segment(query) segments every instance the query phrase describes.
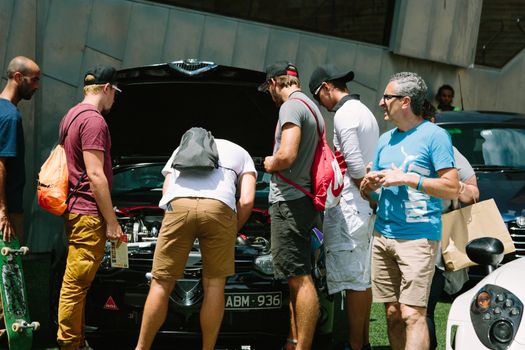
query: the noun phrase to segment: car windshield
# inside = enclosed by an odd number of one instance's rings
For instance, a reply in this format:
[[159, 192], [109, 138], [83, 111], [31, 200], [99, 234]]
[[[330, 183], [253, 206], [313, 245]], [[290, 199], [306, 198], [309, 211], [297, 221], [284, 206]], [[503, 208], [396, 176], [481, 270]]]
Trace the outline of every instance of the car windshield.
[[113, 194], [118, 194], [132, 192], [156, 190], [162, 190], [164, 179], [164, 177], [161, 172], [164, 165], [162, 164], [151, 164], [149, 165], [140, 165], [133, 167], [127, 168], [121, 171], [115, 171], [113, 179], [113, 188], [112, 190]]
[[525, 128], [522, 126], [512, 126], [476, 125], [465, 124], [461, 125], [453, 124], [455, 125], [441, 125], [447, 130], [451, 136], [454, 146], [468, 159], [472, 166], [512, 168], [525, 168]]

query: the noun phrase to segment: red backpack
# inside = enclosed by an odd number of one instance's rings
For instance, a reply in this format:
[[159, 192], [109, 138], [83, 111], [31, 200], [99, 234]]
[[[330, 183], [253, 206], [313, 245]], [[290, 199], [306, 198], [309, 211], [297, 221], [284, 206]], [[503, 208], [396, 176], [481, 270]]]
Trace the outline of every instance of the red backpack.
[[315, 118], [319, 137], [319, 141], [316, 147], [313, 161], [311, 169], [312, 193], [285, 177], [281, 173], [277, 173], [277, 176], [287, 183], [294, 186], [312, 199], [314, 206], [317, 211], [323, 211], [326, 209], [334, 207], [338, 204], [342, 193], [344, 181], [344, 177], [347, 167], [342, 154], [337, 149], [334, 154], [327, 143], [326, 138], [326, 130], [322, 131], [316, 113], [306, 101], [298, 98], [292, 98], [300, 101], [305, 104]]

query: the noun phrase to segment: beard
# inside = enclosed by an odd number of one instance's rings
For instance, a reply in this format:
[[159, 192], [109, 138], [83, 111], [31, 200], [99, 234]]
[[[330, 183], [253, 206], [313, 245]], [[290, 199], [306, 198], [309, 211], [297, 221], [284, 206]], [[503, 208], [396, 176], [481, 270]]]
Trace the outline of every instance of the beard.
[[25, 84], [23, 84], [19, 87], [18, 91], [18, 95], [19, 95], [21, 99], [28, 100], [30, 100], [36, 90], [32, 89], [27, 85]]
[[277, 107], [280, 107], [284, 102], [284, 101], [280, 95], [278, 94], [273, 90], [269, 90], [271, 97]]

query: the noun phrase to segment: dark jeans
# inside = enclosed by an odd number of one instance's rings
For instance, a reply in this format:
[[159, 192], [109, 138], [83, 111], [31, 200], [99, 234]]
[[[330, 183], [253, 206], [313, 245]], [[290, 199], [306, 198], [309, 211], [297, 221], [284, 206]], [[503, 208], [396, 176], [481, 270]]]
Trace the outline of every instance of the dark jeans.
[[445, 280], [443, 275], [443, 271], [436, 267], [432, 282], [431, 287], [427, 308], [427, 316], [426, 318], [429, 332], [430, 342], [430, 349], [436, 349], [438, 344], [437, 343], [436, 331], [435, 329], [434, 314], [436, 305], [440, 298], [444, 290]]

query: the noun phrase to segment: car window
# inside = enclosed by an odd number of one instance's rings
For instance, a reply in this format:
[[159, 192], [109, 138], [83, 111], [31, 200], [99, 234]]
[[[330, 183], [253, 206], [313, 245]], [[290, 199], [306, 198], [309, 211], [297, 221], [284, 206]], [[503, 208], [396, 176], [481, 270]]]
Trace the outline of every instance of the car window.
[[161, 173], [163, 165], [159, 164], [153, 165], [139, 166], [115, 172], [113, 178], [113, 187], [112, 192], [115, 194], [136, 191], [157, 189], [161, 190], [164, 182], [164, 177]]
[[499, 127], [489, 126], [485, 127], [477, 125], [444, 125], [443, 127], [448, 131], [451, 136], [453, 144], [469, 161], [472, 165], [499, 166], [504, 167], [525, 168], [525, 128], [521, 127]]

